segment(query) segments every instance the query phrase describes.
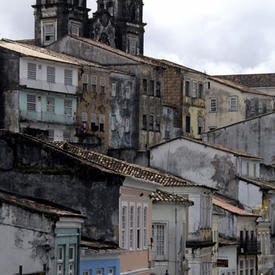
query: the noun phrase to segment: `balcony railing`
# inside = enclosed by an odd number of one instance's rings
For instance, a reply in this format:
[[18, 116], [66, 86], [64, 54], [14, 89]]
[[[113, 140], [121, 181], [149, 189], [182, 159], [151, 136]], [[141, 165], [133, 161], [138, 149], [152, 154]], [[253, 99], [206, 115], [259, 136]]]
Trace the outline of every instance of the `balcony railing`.
[[239, 248], [239, 254], [259, 254], [260, 252], [260, 245], [258, 241], [256, 240], [250, 240], [248, 241], [240, 241]]
[[57, 114], [53, 113], [43, 112], [38, 112], [24, 111], [20, 111], [20, 120], [23, 121], [27, 121], [44, 122], [49, 123], [68, 124], [75, 124], [76, 122], [76, 117], [74, 116]]

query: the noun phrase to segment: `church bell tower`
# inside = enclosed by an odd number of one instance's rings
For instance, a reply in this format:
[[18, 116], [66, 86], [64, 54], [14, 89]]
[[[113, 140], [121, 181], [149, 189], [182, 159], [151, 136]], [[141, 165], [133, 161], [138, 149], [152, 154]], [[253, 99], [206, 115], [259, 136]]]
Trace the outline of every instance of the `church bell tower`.
[[135, 55], [143, 55], [144, 47], [144, 28], [145, 24], [143, 22], [143, 0], [97, 0], [97, 10], [91, 20], [90, 31], [90, 35], [92, 39], [99, 41], [126, 52]]
[[68, 34], [80, 36], [88, 36], [88, 14], [89, 10], [86, 5], [86, 0], [36, 0], [36, 4], [32, 6], [34, 8], [35, 24], [35, 43], [40, 46], [46, 46]]

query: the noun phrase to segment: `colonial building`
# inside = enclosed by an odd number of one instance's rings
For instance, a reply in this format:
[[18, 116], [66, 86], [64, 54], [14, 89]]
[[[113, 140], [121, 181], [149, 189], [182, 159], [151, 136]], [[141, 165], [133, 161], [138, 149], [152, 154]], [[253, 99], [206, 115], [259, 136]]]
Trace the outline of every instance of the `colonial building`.
[[77, 211], [39, 199], [27, 197], [0, 190], [0, 231], [1, 235], [0, 242], [1, 247], [0, 254], [0, 258], [1, 274], [53, 274], [57, 275], [62, 274], [71, 274], [78, 275], [79, 267], [81, 228], [85, 217]]
[[226, 126], [252, 117], [258, 115], [272, 111], [274, 107], [275, 97], [266, 93], [255, 90], [228, 80], [220, 79], [221, 78], [208, 77], [208, 86], [206, 102], [207, 102], [206, 109], [207, 114], [206, 117], [206, 131], [207, 131]]
[[93, 39], [93, 40], [102, 42], [113, 47], [134, 55], [143, 55], [144, 47], [144, 35], [143, 10], [143, 0], [129, 0], [125, 1], [119, 0], [101, 0], [97, 1], [97, 10], [90, 19], [88, 17], [87, 0], [81, 0], [77, 1], [69, 0], [36, 0], [36, 4], [33, 5], [35, 18], [35, 43], [40, 46], [47, 46], [65, 36], [69, 34]]

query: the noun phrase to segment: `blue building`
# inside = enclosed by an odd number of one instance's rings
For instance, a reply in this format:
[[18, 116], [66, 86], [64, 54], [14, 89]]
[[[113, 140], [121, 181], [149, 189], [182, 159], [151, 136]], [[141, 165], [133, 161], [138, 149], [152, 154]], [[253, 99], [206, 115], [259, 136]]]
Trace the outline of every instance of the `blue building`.
[[82, 241], [81, 244], [80, 270], [80, 275], [120, 275], [120, 255], [123, 250], [119, 248], [116, 244], [107, 244], [98, 242], [86, 241]]

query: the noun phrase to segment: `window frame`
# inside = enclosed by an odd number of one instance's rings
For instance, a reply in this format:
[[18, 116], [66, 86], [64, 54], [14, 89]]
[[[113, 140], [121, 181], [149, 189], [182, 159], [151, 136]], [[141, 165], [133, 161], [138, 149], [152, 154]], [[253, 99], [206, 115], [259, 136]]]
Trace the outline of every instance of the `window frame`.
[[[73, 100], [71, 99], [64, 99], [64, 115], [70, 117], [74, 116], [73, 115]], [[70, 104], [67, 103], [71, 102], [70, 103]]]
[[64, 69], [64, 85], [67, 86], [73, 86], [73, 70], [71, 69]]
[[27, 65], [27, 79], [30, 80], [37, 80], [37, 65], [36, 63], [28, 62]]
[[46, 98], [47, 102], [46, 109], [47, 113], [55, 114], [55, 98], [50, 96]]
[[53, 84], [55, 83], [56, 69], [54, 66], [47, 66], [47, 82]]
[[[168, 221], [153, 221], [152, 226], [152, 232], [153, 242], [152, 246], [153, 250], [153, 255], [152, 255], [154, 260], [162, 260], [160, 261], [168, 260], [168, 235], [169, 225]], [[155, 227], [158, 226], [162, 226], [163, 228], [163, 254], [158, 254], [158, 241], [159, 243], [158, 236], [159, 236], [157, 233]]]
[[36, 112], [36, 96], [32, 94], [27, 94], [27, 112]]
[[[126, 249], [128, 249], [128, 239], [127, 235], [128, 229], [128, 203], [124, 201], [121, 204], [121, 231], [121, 248]], [[125, 209], [125, 213], [124, 211]]]
[[[148, 220], [149, 222], [148, 217], [149, 209], [148, 204], [144, 204], [143, 207], [143, 249], [148, 249]], [[146, 212], [146, 216], [145, 214]]]
[[238, 97], [236, 96], [230, 96], [229, 99], [229, 112], [237, 112], [238, 110]]
[[140, 203], [137, 204], [136, 215], [136, 248], [137, 250], [141, 250], [142, 248], [142, 204]]
[[185, 82], [185, 95], [186, 97], [190, 97], [190, 82], [191, 81], [187, 80]]
[[[135, 203], [130, 202], [129, 215], [129, 249], [130, 251], [134, 251], [135, 249]], [[133, 213], [132, 211], [133, 209]]]
[[210, 106], [209, 111], [211, 113], [216, 113], [217, 111], [217, 98], [215, 97], [211, 97], [210, 99], [210, 103], [209, 108]]

